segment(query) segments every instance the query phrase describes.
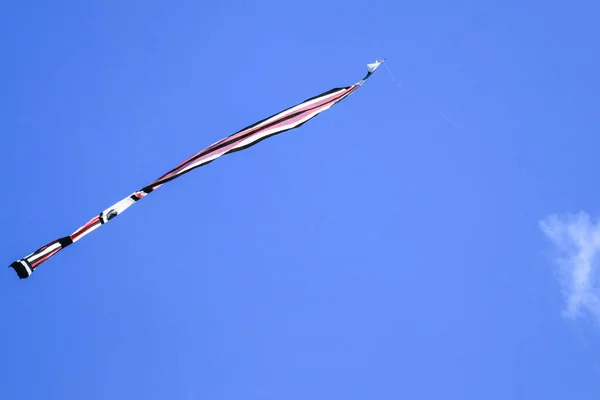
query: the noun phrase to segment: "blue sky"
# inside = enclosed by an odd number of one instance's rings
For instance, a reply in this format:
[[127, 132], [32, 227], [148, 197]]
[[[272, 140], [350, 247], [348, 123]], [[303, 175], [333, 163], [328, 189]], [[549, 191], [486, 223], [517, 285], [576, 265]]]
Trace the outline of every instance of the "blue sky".
[[7, 265], [53, 239], [69, 234], [98, 212], [151, 181], [207, 145], [266, 116], [333, 87], [352, 84], [363, 76], [366, 63], [385, 57], [401, 88], [382, 67], [357, 93], [300, 128], [221, 159], [161, 188], [117, 219], [42, 265], [31, 278], [21, 281], [7, 268], [0, 280], [3, 328], [0, 334], [0, 399], [368, 399], [598, 399], [600, 395], [599, 308], [595, 282], [595, 255], [600, 246], [600, 195], [597, 185], [599, 62], [598, 2], [486, 1], [367, 2], [344, 1], [288, 3], [280, 2], [109, 1], [98, 3], [36, 0], [1, 3], [0, 163], [4, 172], [0, 255]]

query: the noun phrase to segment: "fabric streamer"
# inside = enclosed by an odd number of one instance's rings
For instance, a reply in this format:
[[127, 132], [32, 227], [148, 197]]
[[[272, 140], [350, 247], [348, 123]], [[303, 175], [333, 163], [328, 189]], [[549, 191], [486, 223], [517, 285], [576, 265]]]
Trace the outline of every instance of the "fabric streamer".
[[299, 127], [322, 112], [328, 109], [351, 94], [363, 84], [384, 61], [378, 60], [373, 63], [367, 64], [367, 74], [362, 80], [350, 86], [331, 89], [251, 125], [209, 146], [181, 163], [176, 167], [148, 185], [126, 197], [98, 214], [69, 236], [62, 237], [49, 243], [23, 258], [14, 262], [10, 265], [21, 279], [29, 277], [38, 266], [49, 259], [63, 249], [78, 241], [122, 213], [135, 203], [165, 184], [197, 168], [205, 165], [224, 155], [248, 148], [267, 138]]

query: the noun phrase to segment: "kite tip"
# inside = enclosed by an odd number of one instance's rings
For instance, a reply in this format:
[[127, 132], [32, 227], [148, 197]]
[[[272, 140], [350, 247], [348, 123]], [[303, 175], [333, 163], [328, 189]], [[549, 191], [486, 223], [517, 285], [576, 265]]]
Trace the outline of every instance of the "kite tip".
[[10, 268], [12, 267], [15, 271], [20, 279], [24, 279], [29, 277], [30, 273], [26, 266], [21, 262], [19, 261], [15, 261], [8, 267]]
[[369, 73], [373, 73], [386, 59], [381, 59], [383, 60], [377, 59], [375, 62], [367, 64], [367, 69]]

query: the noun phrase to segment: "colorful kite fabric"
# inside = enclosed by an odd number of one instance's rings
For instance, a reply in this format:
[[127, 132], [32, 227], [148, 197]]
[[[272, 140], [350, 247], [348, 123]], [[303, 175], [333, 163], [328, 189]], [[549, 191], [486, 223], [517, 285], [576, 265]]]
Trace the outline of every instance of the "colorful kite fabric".
[[70, 235], [55, 240], [42, 247], [24, 258], [14, 262], [10, 265], [21, 279], [29, 277], [38, 266], [63, 249], [79, 240], [123, 212], [132, 205], [166, 183], [179, 177], [197, 168], [207, 164], [224, 155], [245, 149], [271, 136], [299, 127], [322, 112], [328, 109], [351, 94], [363, 84], [379, 66], [383, 61], [378, 60], [374, 63], [367, 64], [367, 73], [365, 77], [354, 85], [339, 88], [335, 88], [311, 98], [249, 126], [213, 144], [186, 160], [170, 171], [153, 182], [113, 205], [100, 213]]

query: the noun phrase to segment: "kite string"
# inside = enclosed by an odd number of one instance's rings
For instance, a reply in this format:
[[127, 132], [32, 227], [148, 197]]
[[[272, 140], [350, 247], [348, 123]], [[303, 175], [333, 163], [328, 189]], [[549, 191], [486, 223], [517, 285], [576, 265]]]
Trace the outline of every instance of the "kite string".
[[[467, 130], [446, 115], [438, 111], [437, 110], [437, 115], [441, 117], [445, 120], [451, 124], [456, 128], [466, 133], [468, 131]], [[401, 83], [397, 81], [388, 65], [387, 59], [384, 64], [390, 76], [395, 83], [400, 87], [405, 90], [407, 89], [401, 84]], [[419, 98], [419, 100], [423, 100], [421, 99]]]
[[[520, 173], [528, 174], [527, 170], [520, 166], [519, 160], [509, 160], [503, 156], [501, 162], [504, 164], [514, 168], [516, 167]], [[439, 116], [455, 127], [458, 130], [468, 134], [469, 132], [463, 127], [455, 121], [443, 113], [436, 111], [437, 115]], [[406, 91], [407, 90], [402, 84], [397, 81], [388, 65], [387, 59], [384, 64], [389, 74], [395, 83], [400, 87]], [[411, 95], [421, 101], [427, 102], [413, 92]], [[490, 145], [491, 144], [487, 143], [483, 145], [486, 149], [490, 149]], [[434, 112], [433, 111], [430, 107], [430, 111]]]
[[388, 63], [384, 63], [384, 65], [386, 68], [391, 77], [399, 86], [403, 88], [402, 84], [396, 80], [390, 69], [387, 64]]

